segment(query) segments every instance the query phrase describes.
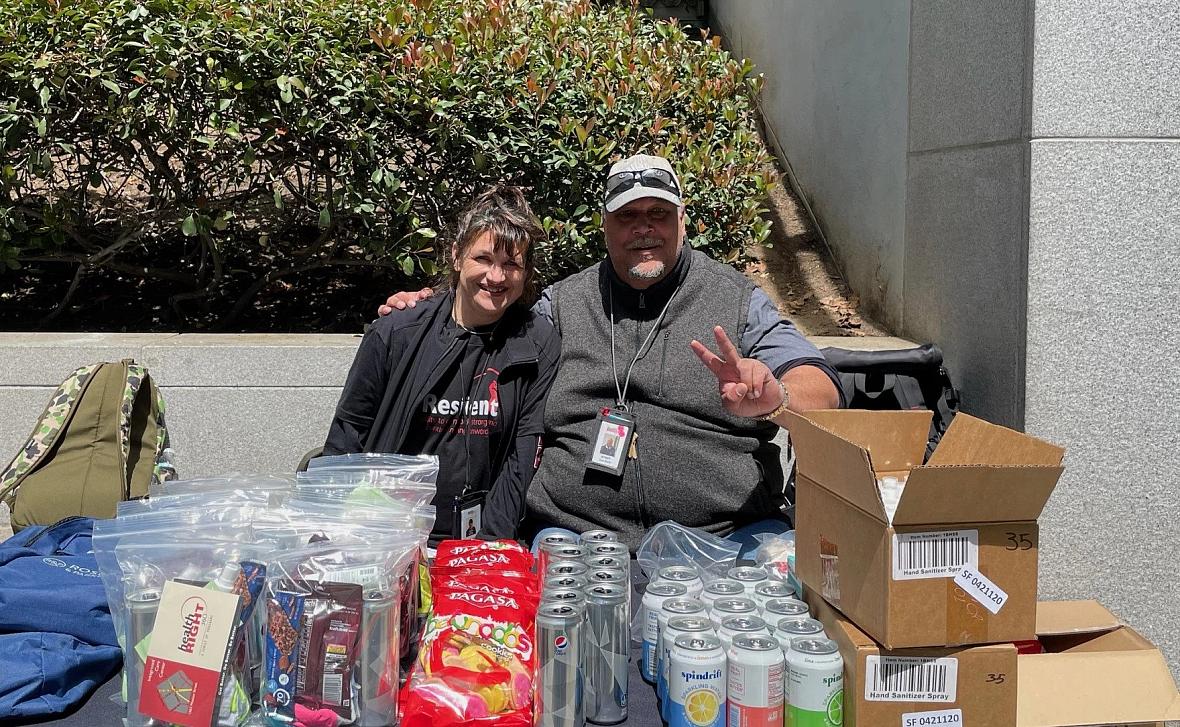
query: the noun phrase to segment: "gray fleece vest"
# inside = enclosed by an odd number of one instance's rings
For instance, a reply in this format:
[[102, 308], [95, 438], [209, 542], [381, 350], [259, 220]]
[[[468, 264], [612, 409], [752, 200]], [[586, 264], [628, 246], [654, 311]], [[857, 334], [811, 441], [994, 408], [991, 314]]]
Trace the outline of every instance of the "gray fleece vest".
[[621, 478], [585, 468], [599, 410], [615, 403], [615, 380], [611, 373], [610, 318], [606, 290], [614, 290], [616, 364], [619, 382], [656, 319], [663, 300], [654, 305], [610, 282], [602, 263], [558, 283], [553, 292], [553, 319], [562, 337], [562, 351], [555, 380], [546, 403], [544, 454], [526, 499], [533, 526], [559, 525], [579, 532], [595, 528], [613, 529], [634, 550], [647, 528], [665, 519], [725, 535], [735, 527], [779, 514], [783, 480], [778, 447], [770, 442], [777, 430], [776, 425], [733, 416], [722, 408], [716, 377], [693, 355], [688, 343], [695, 338], [716, 350], [712, 327], [721, 324], [740, 351], [753, 285], [741, 274], [693, 250], [679, 288], [656, 335], [641, 353], [632, 371], [627, 399], [636, 420], [638, 461], [629, 461]]

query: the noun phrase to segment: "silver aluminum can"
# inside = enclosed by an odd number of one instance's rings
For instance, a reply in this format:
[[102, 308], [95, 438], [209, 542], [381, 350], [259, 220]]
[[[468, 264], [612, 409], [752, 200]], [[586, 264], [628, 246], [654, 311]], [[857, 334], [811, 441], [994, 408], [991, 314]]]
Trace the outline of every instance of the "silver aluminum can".
[[657, 696], [662, 720], [668, 722], [668, 685], [671, 653], [676, 637], [686, 634], [699, 635], [714, 635], [714, 630], [710, 621], [704, 614], [690, 616], [676, 616], [668, 618], [660, 634], [660, 647], [657, 664], [658, 673], [657, 686]]
[[811, 725], [833, 727], [840, 725], [843, 721], [843, 660], [834, 641], [820, 637], [795, 638], [786, 654], [785, 700], [787, 705], [787, 724]]
[[584, 665], [587, 721], [597, 724], [616, 724], [627, 719], [628, 672], [628, 660], [630, 645], [630, 621], [627, 603], [627, 587], [616, 583], [601, 582], [590, 584], [587, 589], [587, 598]]
[[630, 550], [626, 544], [619, 542], [597, 542], [588, 545], [587, 550], [588, 554], [607, 555], [618, 557], [623, 560], [630, 560]]
[[728, 577], [741, 583], [745, 589], [747, 597], [754, 598], [755, 588], [758, 583], [766, 581], [769, 577], [765, 569], [757, 566], [737, 566], [729, 570]]
[[723, 619], [734, 616], [750, 616], [758, 614], [756, 603], [751, 599], [739, 596], [733, 597], [720, 598], [714, 601], [713, 608], [708, 614], [715, 628], [719, 629]]
[[[726, 727], [726, 716], [727, 658], [718, 638], [710, 634], [684, 634], [676, 638], [671, 654], [668, 693], [670, 727]], [[699, 698], [702, 691], [710, 692], [712, 697], [703, 703]], [[688, 714], [690, 706], [695, 707], [692, 717]], [[702, 706], [710, 711], [703, 711]]]
[[763, 605], [762, 615], [768, 622], [777, 624], [783, 618], [790, 616], [797, 616], [810, 617], [809, 608], [806, 603], [793, 598], [779, 598], [769, 600]]
[[358, 698], [354, 708], [358, 727], [382, 727], [396, 721], [400, 638], [398, 605], [400, 600], [391, 590], [374, 590], [365, 592], [361, 617], [360, 648], [358, 652], [358, 662], [355, 667], [359, 683]]
[[563, 603], [574, 606], [580, 609], [584, 608], [586, 601], [583, 590], [563, 589], [551, 589], [547, 588], [542, 592], [541, 603]]
[[731, 648], [727, 651], [728, 671], [727, 687], [728, 709], [728, 724], [732, 727], [782, 727], [784, 723], [783, 700], [785, 681], [785, 660], [778, 643], [772, 638], [760, 635], [739, 634], [734, 636]]
[[600, 583], [613, 583], [618, 585], [625, 590], [629, 590], [630, 585], [624, 571], [616, 569], [597, 569], [588, 571], [586, 575], [588, 582], [588, 589], [594, 585]]
[[703, 584], [695, 566], [674, 566], [661, 567], [655, 580], [680, 583], [686, 586], [690, 598], [699, 598], [703, 590]]
[[575, 561], [556, 561], [548, 564], [545, 572], [546, 580], [552, 577], [565, 576], [571, 575], [585, 577], [589, 569], [583, 563]]
[[140, 713], [138, 709], [141, 683], [145, 664], [141, 659], [136, 646], [152, 633], [161, 595], [158, 589], [148, 589], [129, 593], [126, 597], [127, 615], [125, 644], [126, 714], [128, 727], [155, 727], [164, 723]]
[[536, 562], [538, 572], [544, 574], [548, 565], [551, 561], [551, 552], [556, 548], [567, 545], [577, 545], [577, 539], [573, 534], [553, 533], [542, 538], [537, 545]]
[[548, 551], [550, 559], [550, 563], [561, 561], [583, 561], [587, 556], [586, 548], [582, 545], [578, 544], [565, 544], [551, 547]]
[[649, 583], [642, 599], [640, 621], [642, 629], [641, 676], [650, 683], [654, 683], [657, 677], [656, 664], [658, 658], [659, 630], [659, 614], [665, 601], [671, 599], [685, 596], [687, 589], [682, 584], [654, 582]]
[[629, 570], [629, 562], [616, 556], [590, 553], [583, 561], [591, 570], [606, 569], [620, 570], [626, 572]]
[[739, 634], [758, 635], [770, 637], [771, 635], [766, 623], [761, 617], [754, 615], [746, 615], [742, 616], [733, 616], [723, 619], [717, 633], [727, 654], [734, 637]]
[[785, 598], [795, 598], [795, 592], [793, 588], [785, 582], [771, 579], [757, 583], [754, 588], [753, 600], [758, 604], [760, 610], [764, 609], [767, 602], [771, 600]]
[[582, 727], [585, 721], [584, 682], [582, 663], [584, 644], [582, 607], [567, 603], [542, 603], [538, 609], [536, 622], [538, 651], [535, 715], [535, 724], [539, 727]]
[[609, 542], [618, 542], [618, 536], [615, 532], [603, 529], [592, 530], [582, 533], [579, 539], [580, 543], [584, 545], [588, 545], [592, 543]]
[[711, 611], [715, 601], [720, 598], [724, 598], [743, 597], [745, 593], [743, 585], [739, 582], [726, 578], [715, 580], [705, 585], [700, 598], [705, 604], [707, 609]]
[[780, 620], [775, 626], [775, 635], [781, 643], [786, 645], [798, 638], [804, 637], [809, 638], [826, 638], [826, 634], [821, 622], [812, 618], [787, 617]]
[[543, 590], [584, 590], [588, 582], [584, 576], [572, 575], [567, 575], [563, 576], [551, 576], [544, 579]]

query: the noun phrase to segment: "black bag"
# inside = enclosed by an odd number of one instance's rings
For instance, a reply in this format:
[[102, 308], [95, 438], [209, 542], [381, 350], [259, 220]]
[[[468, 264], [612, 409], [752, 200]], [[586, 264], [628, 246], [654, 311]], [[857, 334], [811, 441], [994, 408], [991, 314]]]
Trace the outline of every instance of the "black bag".
[[959, 396], [943, 363], [942, 351], [935, 344], [926, 344], [916, 348], [901, 350], [871, 351], [824, 348], [821, 352], [838, 373], [847, 407], [853, 409], [886, 410], [911, 409], [928, 409], [934, 413], [925, 457], [929, 458], [959, 408]]

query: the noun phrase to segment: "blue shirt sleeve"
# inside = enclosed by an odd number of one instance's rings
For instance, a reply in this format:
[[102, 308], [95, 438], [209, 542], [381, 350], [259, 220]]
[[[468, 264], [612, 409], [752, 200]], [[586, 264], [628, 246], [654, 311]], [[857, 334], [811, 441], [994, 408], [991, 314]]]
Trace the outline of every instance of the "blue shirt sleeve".
[[766, 364], [778, 379], [789, 370], [799, 365], [811, 365], [822, 369], [832, 381], [840, 395], [840, 407], [845, 406], [838, 375], [815, 346], [806, 339], [792, 323], [783, 318], [765, 292], [756, 287], [751, 296], [746, 325], [742, 338], [741, 353], [743, 357], [756, 359]]

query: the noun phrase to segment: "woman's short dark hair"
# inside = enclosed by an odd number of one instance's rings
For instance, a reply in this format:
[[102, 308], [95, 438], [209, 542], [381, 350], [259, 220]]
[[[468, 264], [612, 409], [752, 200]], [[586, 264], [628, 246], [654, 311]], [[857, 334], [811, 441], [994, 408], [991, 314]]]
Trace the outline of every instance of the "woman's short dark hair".
[[545, 236], [542, 227], [519, 187], [506, 185], [495, 185], [482, 191], [460, 215], [455, 240], [455, 256], [450, 262], [449, 284], [453, 290], [459, 283], [459, 264], [475, 241], [485, 233], [492, 233], [495, 251], [512, 255], [519, 252], [523, 258], [524, 282], [520, 303], [529, 306], [537, 299], [537, 243]]

